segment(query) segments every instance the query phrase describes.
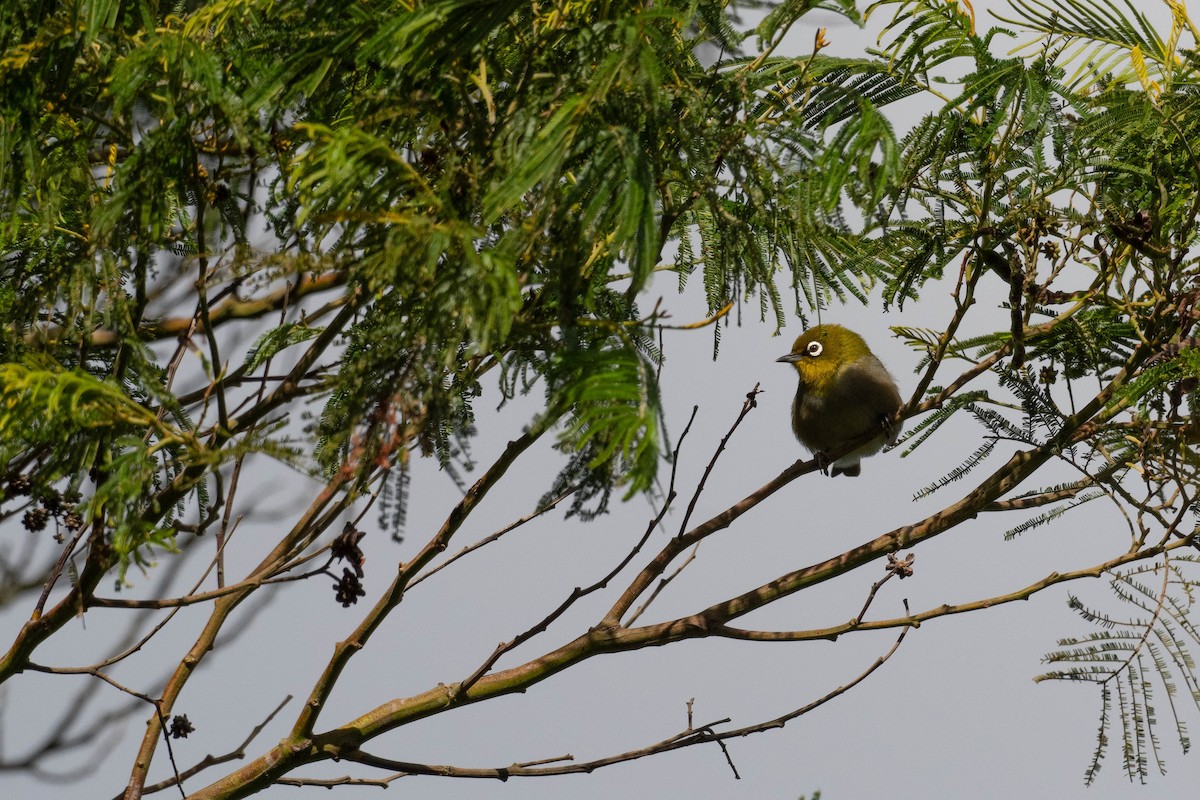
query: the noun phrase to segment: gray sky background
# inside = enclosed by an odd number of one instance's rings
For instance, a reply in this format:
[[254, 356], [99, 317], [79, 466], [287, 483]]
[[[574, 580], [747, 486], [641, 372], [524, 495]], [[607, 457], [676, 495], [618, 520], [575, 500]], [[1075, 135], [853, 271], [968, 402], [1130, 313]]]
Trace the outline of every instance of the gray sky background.
[[[1083, 773], [1096, 741], [1100, 694], [1094, 687], [1032, 682], [1057, 638], [1093, 630], [1067, 608], [1067, 592], [1123, 614], [1101, 580], [1050, 589], [1025, 602], [934, 621], [912, 631], [891, 661], [854, 690], [779, 730], [728, 743], [739, 781], [716, 745], [692, 748], [579, 776], [493, 781], [405, 777], [388, 789], [340, 788], [333, 797], [536, 798], [576, 797], [794, 798], [820, 790], [825, 800], [868, 798], [1177, 798], [1193, 795], [1200, 782], [1200, 759], [1181, 755], [1159, 691], [1160, 749], [1170, 771], [1135, 789], [1122, 772], [1119, 729], [1115, 729], [1097, 786], [1083, 788]], [[586, 760], [646, 745], [684, 730], [689, 698], [697, 725], [730, 717], [734, 727], [777, 716], [850, 681], [890, 648], [897, 632], [885, 631], [808, 644], [701, 641], [594, 659], [520, 694], [453, 711], [375, 740], [364, 749], [384, 757], [468, 767], [500, 766], [564, 755]], [[385, 701], [465, 678], [496, 646], [539, 621], [577, 586], [591, 584], [615, 565], [642, 533], [654, 511], [638, 497], [589, 525], [550, 513], [418, 586], [350, 665], [318, 727], [338, 724]], [[395, 563], [414, 554], [460, 495], [428, 460], [414, 469], [406, 540], [398, 546], [366, 516], [366, 598], [356, 607], [340, 609], [324, 577], [284, 586], [247, 628], [247, 605], [188, 686], [175, 712], [187, 714], [198, 731], [173, 745], [181, 768], [234, 747], [289, 693], [296, 697], [247, 750], [254, 758], [282, 737], [337, 641], [346, 636], [394, 575]], [[989, 468], [915, 503], [912, 496], [978, 447], [983, 430], [963, 420], [948, 427], [909, 459], [894, 451], [866, 460], [859, 480], [806, 475], [700, 547], [696, 560], [647, 612], [644, 622], [688, 613], [866, 541], [958, 500]], [[701, 406], [680, 459], [677, 504], [633, 568], [640, 568], [677, 528], [696, 480], [756, 382], [765, 390], [718, 464], [693, 518], [701, 521], [766, 483], [804, 453], [788, 427], [795, 372], [776, 361], [801, 329], [794, 318], [780, 337], [751, 304], [742, 310], [741, 325], [723, 330], [720, 358], [711, 360], [711, 331], [668, 333], [663, 381], [671, 433], [678, 438], [694, 403]], [[914, 611], [1013, 591], [1050, 573], [1087, 566], [1124, 549], [1128, 532], [1114, 510], [1098, 501], [1051, 525], [1006, 542], [1002, 534], [1024, 516], [983, 516], [916, 548], [915, 576], [881, 589], [869, 617], [899, 616], [905, 597]], [[303, 478], [261, 459], [247, 471], [238, 495], [247, 518], [235, 536], [229, 575], [235, 580], [267, 550], [314, 492]], [[890, 325], [942, 326], [947, 317], [949, 285], [928, 288], [922, 301], [884, 315], [880, 305], [835, 307], [822, 316], [861, 332], [908, 393], [919, 357], [891, 335]], [[742, 621], [749, 627], [793, 629], [850, 620], [883, 570], [879, 563], [785, 600]], [[562, 461], [545, 443], [522, 458], [451, 545], [450, 554], [532, 510]], [[87, 679], [29, 674], [2, 688], [4, 753], [19, 754]], [[83, 800], [111, 797], [124, 787], [146, 713], [139, 710], [103, 765], [82, 782], [59, 785], [0, 775], [0, 798]], [[208, 606], [184, 610], [148, 648], [111, 671], [114, 678], [148, 691], [193, 640], [208, 615]], [[96, 610], [51, 640], [36, 654], [39, 664], [87, 665], [106, 653], [119, 612]], [[573, 638], [598, 619], [633, 573], [627, 569], [611, 588], [583, 601], [545, 633], [500, 662], [509, 667]], [[486, 466], [538, 407], [540, 394], [493, 413], [499, 395], [491, 388], [477, 407], [482, 434], [473, 449], [478, 463]], [[705, 316], [698, 275], [683, 297], [666, 278], [659, 293], [678, 324]], [[982, 298], [971, 332], [1006, 325], [999, 284]], [[383, 777], [353, 764], [324, 764], [296, 775]], [[874, 44], [874, 36], [840, 25], [829, 32], [839, 49]], [[211, 558], [211, 540], [192, 551], [177, 591]], [[0, 615], [0, 639], [9, 642], [29, 610], [9, 608]], [[274, 787], [261, 797], [326, 797], [323, 789]], [[0, 529], [0, 543], [11, 545], [29, 535], [16, 524]], [[193, 791], [235, 767], [226, 765], [187, 783]], [[99, 707], [124, 702], [115, 690], [103, 687]], [[151, 781], [168, 776], [161, 746]], [[136, 597], [155, 582], [133, 574]], [[1183, 713], [1195, 725], [1200, 716], [1192, 706]], [[813, 30], [799, 31], [807, 49]]]

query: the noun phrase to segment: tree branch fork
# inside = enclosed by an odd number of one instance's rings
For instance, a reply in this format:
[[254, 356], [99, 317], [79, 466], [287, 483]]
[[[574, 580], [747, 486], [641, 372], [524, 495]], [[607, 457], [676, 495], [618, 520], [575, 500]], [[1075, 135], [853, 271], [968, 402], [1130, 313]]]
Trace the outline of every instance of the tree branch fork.
[[[313, 731], [323, 703], [338, 674], [382, 620], [402, 599], [406, 585], [446, 544], [470, 511], [509, 465], [480, 479], [417, 559], [403, 566], [393, 585], [355, 632], [339, 645], [333, 662], [320, 679], [290, 737], [269, 752], [191, 796], [197, 798], [241, 797], [302, 765], [330, 759], [345, 759], [402, 774], [426, 774], [495, 779], [586, 771], [648, 755], [782, 726], [779, 719], [730, 730], [686, 734], [596, 761], [552, 766], [514, 765], [482, 769], [414, 764], [366, 754], [362, 746], [380, 734], [459, 706], [527, 689], [589, 658], [706, 637], [759, 641], [833, 640], [847, 633], [899, 628], [901, 632], [891, 650], [854, 682], [860, 681], [885, 662], [910, 629], [935, 619], [1026, 599], [1054, 585], [1091, 577], [1192, 544], [1191, 537], [1166, 538], [1154, 546], [1134, 548], [1100, 564], [1055, 573], [1005, 594], [913, 612], [877, 619], [864, 619], [876, 593], [892, 572], [873, 586], [862, 611], [849, 620], [807, 630], [761, 631], [735, 627], [733, 621], [780, 599], [926, 541], [976, 517], [980, 511], [1003, 508], [996, 504], [1071, 442], [1088, 433], [1087, 422], [1102, 413], [1111, 396], [1147, 355], [1139, 351], [1131, 356], [1125, 370], [1083, 408], [1067, 420], [1052, 441], [1016, 453], [957, 502], [917, 522], [895, 528], [837, 556], [786, 573], [747, 592], [674, 619], [638, 626], [619, 622], [656, 582], [670, 582], [665, 570], [688, 549], [727, 527], [794, 479], [818, 470], [817, 461], [797, 461], [761, 488], [702, 523], [686, 530], [695, 502], [724, 447], [746, 415], [756, 406], [757, 387], [751, 391], [735, 423], [726, 434], [699, 482], [679, 531], [637, 572], [608, 612], [591, 628], [565, 644], [515, 666], [492, 672], [499, 659], [545, 630], [580, 598], [605, 587], [635, 558], [676, 497], [674, 467], [666, 502], [635, 546], [614, 570], [586, 589], [577, 588], [559, 607], [524, 633], [501, 645], [468, 677], [409, 697], [393, 699], [353, 720], [319, 733]], [[825, 702], [845, 689], [838, 689], [818, 702]]]
[[[891, 571], [873, 584], [860, 612], [850, 619], [807, 630], [749, 630], [732, 624], [743, 616], [783, 598], [912, 547], [974, 518], [981, 511], [1028, 508], [1042, 500], [1004, 501], [1004, 497], [1066, 447], [1091, 435], [1097, 423], [1113, 415], [1110, 399], [1150, 353], [1143, 347], [1132, 354], [1125, 368], [1045, 444], [1017, 452], [957, 502], [917, 522], [895, 528], [837, 556], [786, 573], [765, 584], [675, 619], [640, 625], [634, 622], [692, 559], [690, 555], [672, 574], [666, 571], [688, 551], [724, 529], [797, 478], [818, 470], [817, 461], [798, 460], [763, 486], [707, 520], [689, 528], [692, 514], [722, 453], [744, 419], [757, 405], [758, 386], [750, 391], [737, 418], [721, 440], [694, 489], [676, 533], [632, 577], [605, 615], [568, 643], [514, 666], [494, 672], [501, 658], [532, 641], [584, 597], [608, 588], [639, 556], [676, 501], [676, 472], [691, 419], [673, 452], [670, 485], [662, 504], [636, 543], [614, 567], [592, 584], [577, 588], [549, 614], [526, 631], [501, 644], [467, 677], [413, 696], [387, 701], [358, 718], [318, 733], [317, 721], [344, 668], [414, 585], [447, 565], [432, 566], [479, 504], [506, 474], [510, 466], [556, 422], [550, 413], [513, 441], [454, 507], [440, 529], [411, 561], [400, 565], [391, 586], [335, 652], [292, 726], [291, 734], [276, 747], [195, 794], [196, 798], [243, 797], [304, 765], [330, 759], [346, 759], [406, 774], [436, 774], [502, 778], [587, 771], [614, 763], [781, 726], [780, 718], [737, 729], [717, 731], [724, 721], [659, 742], [597, 761], [550, 766], [529, 763], [481, 770], [415, 765], [366, 754], [361, 747], [378, 735], [458, 706], [528, 689], [560, 672], [593, 657], [709, 637], [756, 641], [834, 640], [845, 633], [900, 628], [894, 647], [855, 681], [863, 679], [889, 658], [909, 630], [933, 619], [1024, 599], [1059, 583], [1090, 577], [1191, 544], [1191, 537], [1164, 537], [1156, 546], [1139, 545], [1105, 562], [1067, 572], [1059, 572], [1005, 594], [954, 605], [946, 604], [916, 612], [887, 618], [865, 619], [879, 589], [898, 573]], [[240, 582], [157, 606], [166, 607], [214, 601], [211, 619], [158, 698], [126, 795], [131, 798], [149, 792], [145, 779], [167, 715], [234, 609], [256, 590], [282, 579], [275, 577], [298, 564], [296, 558], [346, 505], [349, 495], [334, 500], [344, 487], [334, 480], [265, 560]], [[73, 595], [87, 594], [91, 605], [121, 605], [90, 597], [103, 570], [91, 555]], [[46, 618], [31, 623], [51, 629], [75, 604], [68, 597]], [[940, 394], [921, 403], [910, 401], [911, 414], [927, 411], [941, 403]], [[153, 788], [173, 785], [202, 771], [192, 767]], [[958, 389], [984, 372], [975, 365], [954, 383]], [[31, 667], [47, 671], [70, 671], [31, 665], [27, 658], [38, 642], [29, 640], [20, 654]], [[520, 526], [515, 524], [487, 538], [481, 546]], [[104, 680], [99, 666], [81, 670]], [[825, 702], [845, 690], [841, 687], [818, 702]], [[448, 562], [475, 551], [471, 546]]]

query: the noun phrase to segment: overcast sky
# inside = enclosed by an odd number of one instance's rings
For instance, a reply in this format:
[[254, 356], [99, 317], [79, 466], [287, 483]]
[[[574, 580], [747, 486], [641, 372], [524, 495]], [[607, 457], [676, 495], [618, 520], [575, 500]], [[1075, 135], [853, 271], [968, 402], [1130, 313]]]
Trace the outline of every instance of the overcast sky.
[[[1100, 697], [1094, 687], [1032, 682], [1058, 637], [1091, 631], [1067, 606], [1068, 591], [1115, 609], [1103, 582], [1052, 588], [1025, 602], [931, 622], [912, 632], [892, 660], [854, 690], [779, 730], [728, 743], [738, 781], [716, 745], [692, 748], [579, 776], [493, 781], [405, 777], [383, 795], [447, 798], [795, 798], [821, 790], [824, 800], [870, 798], [1177, 798], [1194, 795], [1200, 783], [1200, 758], [1182, 755], [1163, 708], [1159, 740], [1170, 773], [1134, 790], [1122, 771], [1118, 729], [1096, 786], [1085, 790], [1082, 778], [1096, 739]], [[691, 642], [591, 660], [520, 694], [456, 710], [381, 737], [364, 748], [376, 755], [411, 761], [486, 768], [571, 754], [584, 761], [645, 745], [682, 731], [690, 698], [696, 725], [730, 717], [732, 727], [751, 724], [808, 703], [856, 677], [891, 646], [897, 633], [885, 631], [810, 643]], [[638, 497], [589, 525], [551, 513], [417, 587], [348, 668], [321, 722], [337, 724], [386, 701], [464, 678], [496, 647], [541, 619], [572, 591], [604, 575], [641, 535], [654, 510]], [[397, 563], [414, 555], [460, 494], [427, 460], [415, 467], [406, 539], [398, 546], [367, 516], [365, 599], [356, 608], [339, 608], [324, 577], [286, 586], [237, 642], [219, 647], [187, 686], [175, 712], [187, 714], [198, 731], [173, 745], [181, 767], [232, 748], [290, 692], [295, 699], [247, 750], [256, 757], [283, 736], [331, 652], [385, 588]], [[695, 561], [651, 608], [644, 622], [688, 613], [855, 546], [958, 500], [974, 483], [955, 484], [916, 503], [911, 498], [979, 446], [982, 430], [963, 421], [949, 427], [911, 458], [894, 451], [865, 460], [859, 480], [807, 475], [702, 545]], [[719, 359], [713, 362], [710, 331], [668, 333], [663, 381], [671, 434], [678, 437], [695, 403], [701, 407], [683, 449], [676, 487], [685, 499], [755, 383], [765, 391], [724, 454], [693, 517], [697, 522], [741, 499], [804, 454], [788, 427], [795, 371], [776, 362], [802, 328], [794, 318], [780, 337], [751, 304], [723, 334]], [[1128, 532], [1111, 507], [1095, 503], [1055, 524], [1005, 542], [1004, 531], [1024, 518], [983, 516], [916, 548], [915, 576], [887, 584], [873, 603], [871, 616], [899, 616], [905, 597], [914, 610], [1006, 593], [1053, 572], [1088, 566], [1123, 549]], [[257, 461], [238, 490], [248, 516], [238, 533], [228, 573], [243, 575], [313, 494], [312, 483], [265, 460]], [[929, 287], [922, 302], [885, 315], [879, 304], [830, 309], [823, 317], [860, 331], [910, 394], [919, 356], [893, 337], [889, 325], [943, 326], [950, 287]], [[882, 562], [792, 597], [744, 620], [749, 627], [793, 629], [851, 620], [882, 571]], [[562, 462], [545, 443], [523, 457], [450, 547], [450, 554], [530, 511]], [[84, 781], [60, 786], [0, 775], [0, 798], [92, 800], [116, 795], [125, 784], [146, 715], [140, 710], [103, 765]], [[3, 688], [5, 754], [14, 756], [43, 729], [50, 709], [87, 680], [24, 674]], [[186, 609], [145, 651], [112, 671], [113, 677], [150, 691], [149, 678], [171, 667], [207, 618], [208, 607]], [[39, 664], [88, 665], [107, 651], [116, 612], [91, 611], [37, 651]], [[540, 395], [493, 412], [499, 397], [491, 386], [477, 407], [482, 435], [474, 447], [478, 463], [485, 466], [536, 412]], [[595, 623], [617, 594], [611, 592], [583, 601], [546, 633], [500, 663], [502, 668], [545, 652]], [[705, 316], [698, 277], [683, 297], [663, 280], [664, 305], [679, 324]], [[975, 331], [1005, 326], [1008, 312], [997, 310], [1007, 286], [982, 301]], [[324, 764], [296, 775], [383, 777], [353, 764]], [[874, 44], [873, 36], [839, 25], [828, 34], [839, 48]], [[9, 642], [29, 611], [14, 607], [0, 614], [0, 638]], [[682, 500], [646, 548], [652, 555], [676, 529], [686, 503]], [[321, 789], [274, 787], [261, 797], [325, 797]], [[341, 788], [335, 797], [377, 796], [379, 788]], [[187, 783], [194, 791], [232, 768], [226, 766]], [[151, 782], [169, 775], [161, 746]], [[152, 577], [134, 575], [135, 595], [153, 585]], [[11, 524], [0, 532], [6, 540], [29, 534]], [[190, 555], [193, 570], [211, 554]], [[99, 706], [123, 701], [113, 690]]]

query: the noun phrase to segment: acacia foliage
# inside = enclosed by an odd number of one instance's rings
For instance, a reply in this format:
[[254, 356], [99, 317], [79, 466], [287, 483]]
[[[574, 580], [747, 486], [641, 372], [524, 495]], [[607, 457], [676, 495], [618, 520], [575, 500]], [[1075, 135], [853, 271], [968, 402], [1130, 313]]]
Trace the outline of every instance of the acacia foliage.
[[[757, 298], [782, 322], [785, 304], [775, 279], [779, 265], [792, 271], [791, 283], [810, 287], [809, 272], [859, 293], [860, 280], [828, 271], [849, 231], [835, 216], [842, 186], [861, 179], [854, 170], [814, 187], [824, 126], [912, 92], [872, 61], [765, 59], [751, 68], [729, 58], [739, 47], [720, 3], [550, 5], [457, 1], [409, 8], [404, 3], [372, 2], [314, 12], [306, 2], [19, 4], [3, 11], [3, 191], [3, 359], [29, 368], [49, 388], [63, 369], [108, 382], [171, 424], [173, 436], [198, 436], [200, 452], [147, 437], [164, 468], [155, 481], [169, 498], [137, 501], [124, 477], [113, 478], [147, 519], [116, 554], [126, 560], [166, 513], [204, 481], [177, 476], [268, 444], [260, 420], [301, 397], [327, 397], [315, 426], [317, 466], [327, 472], [375, 461], [378, 448], [401, 452], [412, 442], [450, 462], [470, 432], [481, 375], [491, 371], [507, 396], [540, 386], [549, 415], [566, 416], [561, 433], [572, 479], [588, 483], [574, 502], [600, 509], [617, 483], [633, 494], [650, 486], [663, 446], [650, 311], [637, 304], [669, 241], [686, 241], [680, 279], [700, 272], [712, 312], [735, 300]], [[352, 313], [286, 320], [245, 355], [210, 337], [200, 349], [214, 392], [182, 399], [165, 390], [172, 371], [154, 342], [219, 329], [228, 319], [283, 310], [318, 276], [329, 300]], [[67, 445], [96, 435], [75, 430], [71, 413], [54, 414], [29, 436], [20, 405], [12, 407], [3, 457], [40, 486], [98, 471], [132, 444], [115, 429], [100, 449]], [[230, 397], [280, 360], [336, 339], [341, 348], [335, 369], [301, 375], [255, 407], [239, 411]], [[167, 326], [159, 296], [192, 283], [200, 289], [192, 319]], [[879, 125], [849, 148], [858, 161], [891, 132]], [[702, 43], [721, 52], [720, 68], [706, 68], [696, 57]], [[811, 93], [809, 116], [795, 119], [796, 95]], [[779, 37], [785, 17], [764, 24], [763, 36]]]
[[[895, 9], [886, 48], [891, 58], [931, 80], [953, 64], [966, 64], [939, 110], [927, 116], [904, 138], [897, 186], [886, 201], [880, 235], [861, 241], [894, 277], [884, 292], [890, 303], [911, 302], [925, 283], [957, 267], [956, 311], [947, 329], [896, 329], [932, 363], [943, 357], [995, 370], [997, 388], [941, 392], [930, 381], [921, 386], [946, 402], [909, 429], [907, 447], [913, 450], [950, 418], [968, 414], [982, 427], [984, 442], [964, 462], [920, 492], [921, 497], [958, 482], [995, 456], [997, 442], [1051, 449], [1070, 477], [1028, 490], [1001, 507], [1046, 507], [1008, 530], [1010, 539], [1056, 521], [1082, 505], [1105, 497], [1126, 520], [1130, 552], [1174, 543], [1193, 548], [1198, 530], [1196, 393], [1200, 377], [1195, 330], [1200, 296], [1200, 264], [1194, 252], [1200, 215], [1200, 184], [1197, 29], [1182, 3], [1165, 2], [1158, 25], [1136, 4], [1075, 0], [1058, 4], [1013, 0], [999, 27], [977, 36], [974, 18], [954, 4], [880, 3], [875, 7]], [[1193, 652], [1200, 642], [1189, 619], [1196, 579], [1194, 554], [1156, 552], [1154, 565], [1108, 570], [1113, 595], [1135, 614], [1126, 618], [1071, 597], [1071, 607], [1099, 631], [1063, 639], [1047, 659], [1055, 667], [1039, 679], [1095, 683], [1100, 691], [1100, 732], [1085, 778], [1092, 783], [1119, 729], [1123, 770], [1133, 779], [1166, 769], [1157, 730], [1166, 719], [1185, 753], [1191, 745], [1183, 710], [1200, 706]], [[1005, 290], [1009, 326], [980, 335], [958, 335], [972, 304]], [[1015, 38], [1021, 46], [1007, 57], [997, 56], [996, 40]]]

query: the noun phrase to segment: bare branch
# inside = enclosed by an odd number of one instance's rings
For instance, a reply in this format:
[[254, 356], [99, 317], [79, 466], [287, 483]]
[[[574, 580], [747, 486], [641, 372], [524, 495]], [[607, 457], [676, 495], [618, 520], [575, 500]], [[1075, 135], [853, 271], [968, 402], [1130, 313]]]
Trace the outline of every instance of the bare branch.
[[992, 502], [980, 510], [994, 512], [1021, 510], [1039, 507], [1075, 497], [1083, 490], [1095, 483], [1090, 477], [1076, 482], [1069, 487], [1054, 492], [1043, 492], [1028, 496]]
[[451, 557], [414, 578], [409, 585], [410, 589], [465, 556], [481, 548], [498, 540], [504, 535], [541, 516], [556, 508], [558, 504], [573, 494], [578, 490], [578, 486], [569, 488], [552, 499], [544, 506], [516, 520], [503, 528], [476, 542], [467, 546]]
[[1147, 560], [1182, 547], [1190, 547], [1193, 543], [1188, 539], [1178, 539], [1165, 545], [1157, 545], [1134, 552], [1126, 553], [1100, 564], [1064, 573], [1055, 572], [1038, 581], [1009, 593], [960, 604], [945, 604], [918, 613], [895, 618], [873, 621], [852, 621], [838, 625], [802, 631], [756, 631], [721, 625], [712, 631], [712, 635], [756, 641], [798, 641], [824, 639], [833, 640], [844, 633], [908, 626], [918, 627], [926, 621], [949, 615], [972, 612], [1016, 601], [1026, 600], [1045, 589], [1055, 585], [1087, 578], [1095, 578], [1126, 564]]
[[[722, 720], [695, 729], [691, 728], [651, 745], [600, 759], [551, 767], [534, 767], [515, 763], [507, 767], [487, 768], [464, 768], [445, 765], [434, 765], [400, 761], [378, 757], [357, 749], [339, 752], [340, 757], [370, 766], [406, 774], [479, 779], [493, 779], [505, 781], [512, 777], [538, 777], [592, 772], [600, 768], [693, 746], [711, 743], [721, 745], [728, 740], [783, 727], [790, 721], [806, 714], [827, 703], [858, 685], [886, 663], [897, 650], [907, 634], [909, 627], [905, 627], [887, 652], [878, 658], [860, 674], [847, 683], [832, 690], [820, 698], [773, 719], [725, 731], [717, 731], [715, 727], [730, 720]], [[731, 768], [737, 774], [726, 749], [722, 747]]]
[[[155, 793], [179, 785], [183, 781], [211, 767], [235, 760], [239, 760], [245, 758], [245, 750], [262, 731], [286, 705], [293, 699], [291, 695], [287, 695], [275, 709], [260, 723], [253, 728], [247, 736], [234, 750], [219, 756], [208, 755], [196, 764], [180, 773], [175, 777], [144, 787], [142, 791], [144, 795]], [[115, 796], [112, 800], [121, 800], [124, 794]]]
[[441, 528], [416, 556], [402, 567], [391, 585], [349, 638], [339, 644], [325, 670], [314, 686], [309, 698], [294, 725], [292, 736], [298, 738], [307, 737], [338, 677], [352, 656], [361, 649], [386, 616], [401, 602], [410, 580], [439, 553], [444, 551], [453, 536], [472, 512], [518, 457], [534, 443], [553, 423], [555, 418], [549, 414], [510, 443], [500, 456], [467, 492], [446, 518]]
[[639, 605], [621, 626], [626, 628], [631, 627], [657, 598], [668, 585], [690, 565], [694, 562], [701, 542], [697, 542], [691, 551], [675, 570], [659, 580], [645, 601]]
[[757, 405], [758, 383], [747, 395], [739, 414], [721, 441], [706, 469], [688, 507], [680, 531], [640, 573], [606, 614], [602, 624], [617, 625], [620, 619], [646, 589], [682, 551], [718, 530], [725, 528], [737, 518], [796, 477], [815, 468], [817, 461], [807, 462], [799, 461], [770, 483], [724, 513], [689, 533], [684, 531], [708, 477], [725, 446], [743, 420]]
[[698, 411], [698, 406], [693, 406], [692, 412], [673, 453], [672, 468], [667, 496], [659, 512], [649, 523], [642, 537], [618, 564], [606, 575], [598, 581], [584, 589], [576, 587], [568, 598], [545, 618], [534, 626], [507, 643], [501, 643], [491, 655], [466, 679], [454, 687], [455, 697], [462, 695], [493, 667], [502, 655], [514, 649], [546, 629], [579, 599], [603, 588], [633, 560], [667, 513], [675, 497], [675, 481], [680, 451]]
[[[311, 276], [307, 273], [301, 274], [295, 285], [290, 284], [253, 299], [228, 298], [211, 309], [207, 316], [208, 326], [200, 332], [211, 331], [229, 321], [255, 319], [283, 308], [290, 300], [344, 286], [347, 276], [344, 271], [333, 271]], [[195, 319], [190, 316], [168, 318], [145, 324], [139, 332], [139, 339], [145, 342], [168, 339], [182, 335], [190, 335], [197, 330], [193, 326]], [[105, 348], [117, 346], [121, 340], [121, 333], [105, 330], [96, 330], [91, 334], [90, 343], [92, 347]], [[30, 332], [29, 341], [54, 343], [61, 332], [51, 327]]]
[[330, 789], [341, 786], [371, 786], [386, 789], [395, 780], [404, 776], [400, 774], [381, 779], [354, 778], [347, 776], [330, 779], [311, 779], [282, 778], [276, 782], [280, 785], [303, 787], [309, 786]]
[[[248, 586], [240, 592], [218, 599], [207, 623], [197, 640], [183, 658], [167, 683], [157, 705], [160, 712], [150, 718], [126, 791], [125, 796], [132, 800], [141, 794], [145, 780], [161, 730], [158, 726], [160, 716], [169, 713], [182, 688], [198, 665], [212, 649], [217, 634], [228, 617], [254, 590]], [[331, 503], [336, 514], [349, 502], [348, 495], [335, 502], [346, 477], [339, 472], [315, 498], [290, 531], [263, 560], [254, 572], [270, 570], [283, 560], [299, 541], [309, 540], [320, 533], [333, 518], [333, 513], [321, 514]]]

